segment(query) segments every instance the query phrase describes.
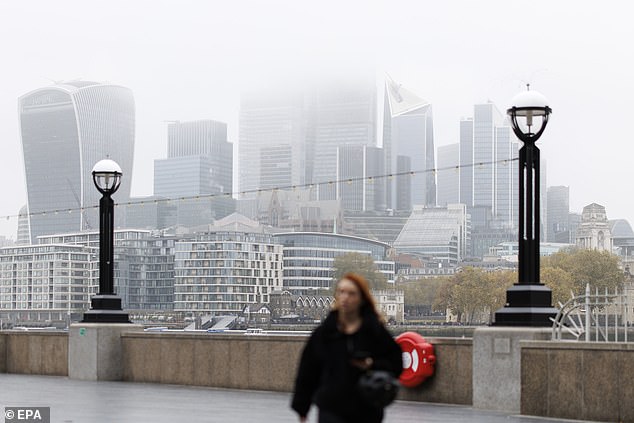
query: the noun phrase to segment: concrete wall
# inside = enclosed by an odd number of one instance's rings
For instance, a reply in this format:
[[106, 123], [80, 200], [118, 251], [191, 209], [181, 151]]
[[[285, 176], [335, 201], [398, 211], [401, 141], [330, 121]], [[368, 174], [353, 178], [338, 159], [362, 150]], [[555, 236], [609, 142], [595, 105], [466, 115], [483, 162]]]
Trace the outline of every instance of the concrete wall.
[[150, 382], [218, 387], [227, 388], [282, 391], [291, 391], [299, 358], [306, 338], [302, 336], [272, 336], [262, 335], [178, 333], [145, 333], [127, 333], [122, 335], [123, 359], [123, 380], [137, 382]]
[[[180, 333], [127, 333], [122, 335], [123, 355], [123, 379], [127, 381], [179, 384], [242, 389], [267, 390], [292, 392], [300, 355], [307, 338], [303, 336], [286, 336]], [[461, 404], [471, 404], [472, 380], [471, 339], [429, 338], [435, 346], [437, 362], [435, 375], [416, 388], [402, 390], [399, 398], [407, 400]]]
[[6, 364], [7, 358], [6, 360], [7, 339], [7, 335], [1, 332], [0, 333], [0, 373], [6, 373]]
[[414, 401], [472, 405], [472, 340], [457, 338], [426, 338], [434, 347], [434, 352], [437, 358], [434, 375], [423, 382], [420, 386], [413, 388], [401, 389], [398, 399]]
[[0, 334], [0, 372], [10, 373], [68, 376], [68, 334], [64, 332], [35, 331], [21, 332], [10, 331]]
[[528, 341], [522, 342], [521, 373], [521, 414], [598, 421], [634, 421], [634, 357], [634, 344], [614, 343], [607, 344], [578, 342], [549, 342]]

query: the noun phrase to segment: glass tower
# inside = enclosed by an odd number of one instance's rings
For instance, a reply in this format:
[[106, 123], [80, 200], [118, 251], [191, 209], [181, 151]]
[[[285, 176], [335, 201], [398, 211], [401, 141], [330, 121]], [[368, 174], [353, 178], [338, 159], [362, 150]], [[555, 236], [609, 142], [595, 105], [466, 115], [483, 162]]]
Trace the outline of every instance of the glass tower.
[[85, 81], [71, 81], [32, 91], [19, 98], [18, 104], [27, 193], [28, 225], [28, 237], [31, 243], [36, 243], [37, 236], [98, 228], [98, 203], [101, 196], [94, 186], [91, 173], [94, 164], [107, 157], [117, 162], [124, 172], [121, 185], [114, 197], [116, 201], [127, 201], [130, 195], [135, 133], [135, 105], [131, 90], [121, 86]]
[[433, 116], [431, 104], [387, 77], [385, 91], [385, 103], [383, 141], [386, 157], [386, 170], [388, 174], [414, 171], [415, 175], [395, 178], [388, 185], [388, 208], [400, 210], [411, 210], [413, 205], [436, 206], [436, 185], [435, 176], [432, 170], [435, 166], [433, 130]]
[[168, 198], [191, 197], [186, 199], [179, 199], [176, 205], [176, 224], [188, 227], [206, 224], [230, 214], [235, 210], [233, 199], [225, 194], [232, 193], [233, 173], [233, 145], [227, 141], [227, 123], [210, 120], [200, 120], [188, 122], [173, 122], [168, 127], [168, 158], [155, 160], [154, 171], [154, 195]]

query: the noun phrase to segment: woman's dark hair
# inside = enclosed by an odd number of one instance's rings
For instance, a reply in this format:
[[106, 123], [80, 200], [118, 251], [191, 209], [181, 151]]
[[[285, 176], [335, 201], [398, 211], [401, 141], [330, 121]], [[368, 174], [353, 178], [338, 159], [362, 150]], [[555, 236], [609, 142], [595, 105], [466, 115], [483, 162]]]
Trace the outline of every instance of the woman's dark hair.
[[[371, 293], [370, 289], [369, 284], [365, 277], [356, 273], [350, 272], [345, 274], [341, 277], [340, 281], [345, 279], [350, 281], [354, 283], [360, 291], [362, 300], [361, 309], [361, 313], [369, 311], [373, 313], [381, 320], [383, 320], [381, 315], [378, 311], [375, 301]], [[338, 306], [335, 300], [333, 307], [334, 310], [338, 310]]]

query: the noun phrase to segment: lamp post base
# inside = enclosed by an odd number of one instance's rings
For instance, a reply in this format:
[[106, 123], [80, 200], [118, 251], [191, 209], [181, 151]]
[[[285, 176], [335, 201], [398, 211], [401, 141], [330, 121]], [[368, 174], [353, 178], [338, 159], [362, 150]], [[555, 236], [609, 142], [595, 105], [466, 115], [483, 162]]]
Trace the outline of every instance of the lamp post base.
[[129, 314], [121, 309], [121, 298], [115, 295], [104, 295], [96, 294], [91, 299], [91, 308], [84, 313], [84, 317], [81, 323], [132, 323], [129, 319]]
[[507, 290], [507, 299], [506, 306], [495, 312], [495, 321], [491, 326], [545, 327], [552, 326], [552, 322], [549, 318], [554, 318], [558, 312], [557, 308], [552, 307], [552, 291], [546, 286], [542, 284], [516, 284]]

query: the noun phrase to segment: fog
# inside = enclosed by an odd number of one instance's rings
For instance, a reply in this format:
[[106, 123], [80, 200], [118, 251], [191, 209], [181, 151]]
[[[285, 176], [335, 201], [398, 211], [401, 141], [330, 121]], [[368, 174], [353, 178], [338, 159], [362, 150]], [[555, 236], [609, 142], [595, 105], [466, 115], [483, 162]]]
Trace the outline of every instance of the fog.
[[166, 157], [166, 120], [213, 119], [228, 122], [230, 142], [238, 142], [239, 95], [242, 90], [284, 84], [293, 85], [320, 78], [371, 72], [379, 78], [385, 73], [433, 104], [436, 146], [457, 142], [460, 117], [472, 116], [473, 104], [492, 100], [502, 111], [527, 82], [549, 99], [554, 114], [539, 144], [547, 166], [548, 185], [570, 185], [570, 209], [577, 212], [593, 201], [605, 206], [610, 219], [625, 218], [634, 223], [634, 204], [628, 182], [633, 177], [631, 119], [634, 90], [634, 53], [631, 45], [634, 29], [629, 21], [634, 8], [628, 2], [544, 1], [522, 2], [465, 0], [446, 2], [420, 1], [233, 1], [25, 1], [0, 3], [0, 123], [2, 199], [0, 203], [0, 234], [15, 238], [18, 210], [26, 201], [17, 111], [17, 97], [58, 80], [80, 79], [112, 82], [133, 89], [136, 103], [136, 140], [134, 170], [132, 195], [152, 194], [153, 159]]

